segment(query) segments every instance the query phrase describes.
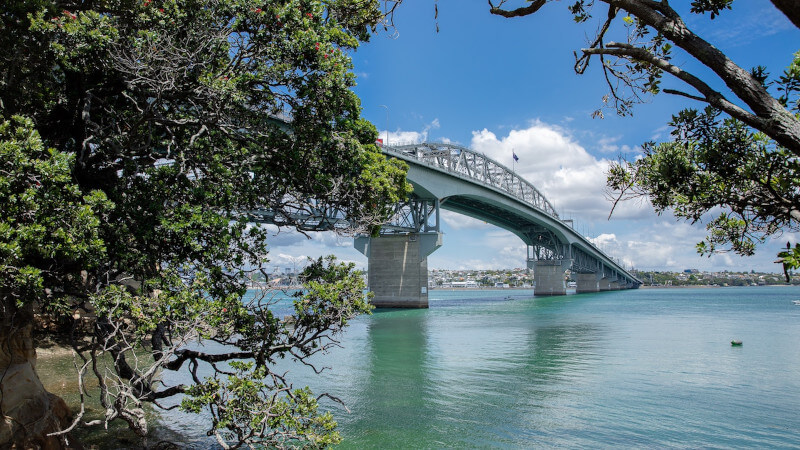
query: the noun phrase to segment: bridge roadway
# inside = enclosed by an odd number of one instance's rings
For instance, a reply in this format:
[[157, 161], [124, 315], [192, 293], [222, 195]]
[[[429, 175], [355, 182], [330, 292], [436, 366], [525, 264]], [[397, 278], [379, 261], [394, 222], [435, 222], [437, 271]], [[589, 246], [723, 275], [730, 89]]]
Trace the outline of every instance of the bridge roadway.
[[355, 246], [369, 258], [369, 285], [375, 296], [373, 302], [376, 306], [393, 307], [427, 307], [427, 256], [443, 244], [439, 227], [439, 209], [445, 209], [496, 225], [517, 235], [528, 247], [527, 266], [534, 271], [534, 295], [562, 295], [566, 293], [565, 273], [569, 268], [575, 276], [578, 292], [592, 292], [639, 287], [642, 282], [574, 229], [571, 222], [561, 219], [551, 204], [535, 186], [501, 164], [467, 148], [450, 144], [425, 143], [399, 146], [383, 146], [384, 153], [407, 162], [409, 166], [407, 180], [414, 186], [413, 195], [409, 202], [398, 206], [392, 221], [384, 226], [380, 238], [356, 237]]
[[[565, 273], [569, 269], [575, 276], [578, 293], [633, 288], [638, 288], [642, 282], [574, 229], [571, 222], [560, 218], [552, 205], [534, 185], [499, 163], [467, 148], [457, 145], [437, 143], [382, 147], [384, 153], [407, 162], [409, 167], [407, 179], [413, 186], [413, 194], [407, 202], [396, 205], [393, 217], [383, 226], [379, 237], [360, 236], [355, 239], [355, 247], [368, 257], [369, 288], [374, 293], [373, 304], [379, 307], [428, 307], [427, 274], [427, 256], [442, 245], [443, 236], [440, 230], [440, 209], [449, 210], [493, 224], [514, 233], [527, 245], [527, 267], [534, 270], [534, 295], [566, 295]], [[337, 211], [320, 206], [318, 210], [300, 212], [295, 216], [278, 215], [268, 209], [247, 212], [251, 221], [294, 225], [306, 230], [346, 229], [349, 225], [347, 218]]]

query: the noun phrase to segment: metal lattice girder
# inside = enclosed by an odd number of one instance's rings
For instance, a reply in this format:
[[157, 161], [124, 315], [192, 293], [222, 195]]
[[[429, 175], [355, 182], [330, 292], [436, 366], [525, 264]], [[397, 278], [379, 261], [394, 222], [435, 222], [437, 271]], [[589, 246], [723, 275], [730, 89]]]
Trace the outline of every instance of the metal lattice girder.
[[597, 258], [578, 247], [573, 245], [570, 249], [573, 262], [572, 271], [579, 273], [603, 273], [603, 265]]
[[553, 206], [535, 186], [503, 165], [481, 154], [467, 148], [453, 144], [437, 143], [423, 143], [420, 144], [384, 147], [383, 152], [389, 155], [429, 166], [434, 168], [500, 191], [542, 211], [554, 218], [559, 218]]
[[569, 246], [561, 242], [559, 238], [552, 231], [545, 227], [541, 226], [532, 226], [524, 233], [530, 243], [528, 246], [528, 260], [553, 260], [566, 259], [570, 257]]
[[244, 216], [248, 221], [256, 223], [267, 223], [279, 226], [291, 226], [303, 231], [328, 231], [349, 229], [355, 225], [347, 218], [345, 213], [335, 207], [313, 200], [299, 201], [295, 199], [286, 199], [286, 203], [277, 211], [268, 207], [239, 212], [237, 215]]
[[393, 213], [388, 222], [381, 226], [381, 234], [436, 232], [440, 232], [440, 210], [439, 199], [423, 199], [412, 195], [407, 201], [395, 205]]

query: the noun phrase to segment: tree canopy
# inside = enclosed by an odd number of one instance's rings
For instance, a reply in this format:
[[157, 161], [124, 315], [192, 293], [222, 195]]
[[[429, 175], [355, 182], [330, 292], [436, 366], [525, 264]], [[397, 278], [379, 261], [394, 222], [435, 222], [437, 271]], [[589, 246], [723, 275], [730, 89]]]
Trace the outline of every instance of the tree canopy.
[[[706, 224], [708, 235], [697, 247], [702, 254], [730, 250], [742, 255], [752, 255], [757, 243], [785, 232], [797, 231], [800, 218], [800, 198], [797, 193], [800, 177], [797, 162], [800, 152], [800, 52], [786, 55], [786, 69], [778, 75], [770, 74], [765, 67], [743, 68], [688, 27], [681, 14], [705, 15], [711, 21], [735, 7], [732, 0], [694, 0], [680, 14], [668, 1], [634, 0], [572, 0], [566, 4], [577, 24], [597, 23], [596, 31], [586, 47], [576, 51], [575, 71], [583, 75], [593, 60], [599, 65], [609, 89], [603, 104], [622, 115], [631, 115], [636, 105], [661, 92], [682, 97], [705, 105], [701, 110], [689, 109], [676, 113], [671, 122], [673, 140], [668, 142], [643, 144], [644, 157], [633, 161], [622, 160], [610, 167], [607, 183], [614, 202], [634, 198], [648, 198], [659, 213], [671, 209], [677, 217]], [[489, 0], [489, 13], [507, 18], [532, 16], [552, 2], [545, 0]], [[800, 27], [800, 7], [796, 1], [772, 0], [772, 4], [796, 26]], [[788, 268], [799, 268], [800, 250], [796, 247], [779, 255]], [[685, 88], [661, 88], [666, 75]], [[595, 116], [603, 117], [602, 107], [595, 112]]]
[[[337, 343], [335, 337], [354, 315], [370, 310], [361, 276], [351, 265], [324, 258], [311, 263], [301, 276], [306, 288], [296, 299], [291, 321], [273, 316], [270, 296], [245, 297], [248, 278], [268, 263], [268, 231], [249, 222], [248, 211], [269, 209], [291, 227], [303, 228], [298, 218], [323, 206], [346, 214], [356, 233], [380, 223], [389, 206], [408, 195], [404, 164], [385, 158], [375, 145], [376, 129], [361, 116], [349, 54], [382, 18], [377, 0], [9, 0], [0, 13], [0, 109], [0, 296], [3, 320], [0, 336], [5, 343], [0, 364], [32, 370], [33, 313], [47, 313], [72, 331], [74, 348], [85, 362], [78, 376], [98, 378], [105, 415], [100, 421], [124, 420], [140, 434], [148, 431], [142, 405], [185, 394], [184, 409], [210, 413], [209, 433], [223, 446], [300, 444], [322, 446], [339, 440], [331, 416], [317, 413], [317, 397], [270, 370], [274, 358], [304, 359]], [[4, 378], [2, 443], [28, 446], [39, 432], [64, 430], [37, 415], [30, 423], [49, 424], [47, 430], [28, 428], [17, 416], [31, 404], [8, 406], [11, 379]], [[189, 370], [193, 384], [164, 386], [159, 381], [164, 370]], [[197, 340], [216, 341], [225, 350], [211, 354], [186, 346]], [[79, 415], [72, 426], [86, 424]], [[210, 376], [202, 377], [202, 363]]]

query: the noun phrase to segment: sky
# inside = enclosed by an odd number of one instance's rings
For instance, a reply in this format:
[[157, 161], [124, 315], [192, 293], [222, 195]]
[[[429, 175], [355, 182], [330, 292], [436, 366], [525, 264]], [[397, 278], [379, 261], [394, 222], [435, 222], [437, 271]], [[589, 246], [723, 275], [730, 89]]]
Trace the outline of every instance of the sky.
[[[668, 141], [670, 116], [685, 108], [702, 108], [706, 105], [681, 97], [661, 93], [634, 107], [633, 116], [619, 117], [613, 110], [604, 110], [603, 118], [593, 118], [591, 113], [601, 107], [608, 88], [594, 59], [584, 75], [575, 74], [573, 52], [585, 47], [599, 24], [598, 19], [576, 25], [567, 9], [569, 2], [550, 2], [533, 16], [511, 19], [489, 15], [487, 2], [480, 0], [408, 0], [397, 9], [392, 28], [381, 30], [352, 54], [357, 83], [355, 91], [362, 100], [363, 116], [373, 122], [387, 143], [446, 142], [467, 146], [511, 168], [513, 151], [520, 158], [513, 168], [544, 193], [563, 218], [574, 219], [575, 228], [627, 266], [641, 270], [682, 271], [686, 269], [781, 272], [775, 261], [777, 252], [788, 242], [796, 243], [800, 235], [785, 233], [759, 246], [754, 257], [739, 257], [732, 253], [699, 256], [694, 247], [705, 235], [705, 224], [680, 221], [668, 211], [658, 215], [647, 202], [625, 202], [609, 217], [612, 205], [605, 190], [605, 172], [611, 161], [639, 157], [643, 141]], [[766, 0], [740, 0], [714, 20], [678, 9], [690, 29], [724, 52], [741, 67], [766, 66], [770, 73], [780, 74], [800, 47], [800, 31]], [[503, 229], [458, 214], [442, 211], [443, 246], [427, 258], [429, 269], [501, 269], [525, 267], [526, 247], [518, 237]], [[334, 254], [365, 269], [368, 259], [353, 249], [352, 238], [317, 232], [311, 239], [294, 232], [280, 231], [271, 240], [270, 266], [282, 268], [302, 265], [307, 256]], [[687, 56], [676, 53], [672, 62], [708, 80], [724, 94], [725, 88]], [[666, 75], [661, 88], [688, 89]], [[625, 29], [620, 26], [613, 39], [624, 40]], [[605, 17], [605, 9], [594, 8], [599, 20]], [[689, 8], [686, 0], [671, 6]]]

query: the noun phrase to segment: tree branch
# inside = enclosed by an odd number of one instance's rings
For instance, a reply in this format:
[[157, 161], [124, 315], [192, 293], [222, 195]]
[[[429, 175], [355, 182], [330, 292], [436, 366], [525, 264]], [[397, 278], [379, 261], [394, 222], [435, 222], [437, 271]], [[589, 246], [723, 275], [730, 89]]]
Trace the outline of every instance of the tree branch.
[[177, 358], [164, 365], [164, 368], [170, 370], [178, 370], [186, 360], [198, 360], [210, 363], [222, 362], [234, 359], [245, 359], [252, 358], [256, 355], [251, 351], [234, 352], [219, 354], [212, 354], [200, 352], [193, 350], [184, 349], [176, 351], [175, 354]]
[[612, 42], [604, 48], [595, 48], [581, 49], [585, 54], [612, 55], [631, 59], [650, 64], [672, 75], [693, 87], [701, 93], [704, 101], [757, 129], [762, 129], [767, 125], [765, 120], [741, 108], [727, 100], [721, 93], [713, 89], [701, 79], [663, 59], [657, 57], [643, 48], [633, 46], [629, 44]]
[[800, 29], [800, 3], [796, 0], [771, 0], [774, 6], [778, 9], [796, 26]]
[[[608, 30], [612, 21], [613, 21], [619, 11], [619, 9], [610, 4], [606, 20], [597, 35], [594, 41], [590, 46], [590, 48], [602, 48], [602, 41], [605, 34]], [[583, 51], [583, 56], [580, 58], [576, 58], [575, 68], [574, 69], [577, 74], [583, 74], [588, 66], [590, 59], [590, 55]]]
[[666, 38], [685, 51], [720, 77], [727, 87], [752, 110], [754, 115], [764, 119], [760, 121], [744, 121], [750, 125], [760, 130], [794, 153], [800, 156], [800, 121], [780, 104], [750, 72], [738, 66], [721, 51], [689, 30], [676, 12], [670, 8], [666, 2], [660, 2], [657, 9], [655, 2], [636, 0], [602, 0], [615, 5], [634, 15], [645, 24], [655, 29]]
[[663, 93], [674, 95], [681, 96], [698, 101], [703, 102], [707, 102], [706, 98], [694, 95], [680, 91], [672, 89], [663, 89]]
[[530, 5], [512, 10], [505, 10], [500, 8], [504, 2], [503, 0], [496, 7], [491, 0], [487, 0], [490, 6], [490, 13], [496, 15], [508, 18], [518, 17], [530, 15], [538, 11], [546, 2], [546, 0], [534, 0]]

